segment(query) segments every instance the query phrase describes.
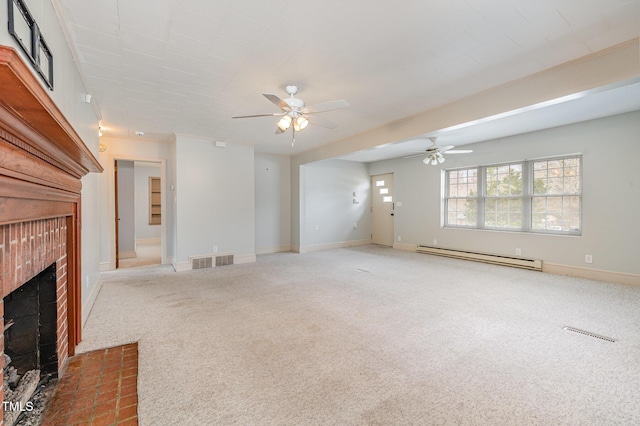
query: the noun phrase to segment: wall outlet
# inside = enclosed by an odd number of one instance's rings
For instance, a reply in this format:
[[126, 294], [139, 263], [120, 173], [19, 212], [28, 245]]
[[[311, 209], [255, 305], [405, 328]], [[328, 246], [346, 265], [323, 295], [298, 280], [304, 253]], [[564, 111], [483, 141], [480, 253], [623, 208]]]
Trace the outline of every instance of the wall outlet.
[[357, 222], [354, 222], [354, 226], [353, 224], [354, 229], [357, 229], [358, 225]]
[[319, 229], [319, 225], [315, 225], [315, 230], [318, 231]]
[[438, 244], [438, 240], [437, 239], [433, 239], [433, 244], [434, 246]]
[[398, 207], [402, 207], [402, 202], [396, 202], [395, 206]]
[[517, 255], [521, 255], [522, 253], [521, 248], [516, 248], [515, 250], [515, 254]]
[[402, 238], [399, 234], [397, 237], [398, 242], [401, 242], [402, 240]]
[[218, 251], [218, 246], [216, 245], [214, 245], [212, 249], [212, 253], [217, 253]]
[[591, 264], [593, 262], [593, 258], [592, 255], [588, 254], [586, 254], [585, 257], [585, 263]]

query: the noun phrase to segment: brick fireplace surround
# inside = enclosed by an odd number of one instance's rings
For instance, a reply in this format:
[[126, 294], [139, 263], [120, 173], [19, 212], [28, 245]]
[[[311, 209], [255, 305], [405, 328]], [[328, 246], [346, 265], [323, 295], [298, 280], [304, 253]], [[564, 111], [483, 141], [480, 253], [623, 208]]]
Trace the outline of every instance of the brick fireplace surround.
[[[56, 292], [57, 324], [56, 349], [58, 360], [58, 375], [63, 372], [68, 356], [73, 355], [81, 337], [81, 237], [81, 178], [90, 172], [102, 172], [101, 166], [51, 99], [47, 91], [15, 49], [0, 44], [0, 289], [3, 298], [26, 283], [52, 264], [56, 263]], [[0, 325], [4, 327], [4, 302], [0, 306]], [[0, 339], [0, 356], [4, 351], [4, 335]], [[0, 404], [0, 426], [2, 426], [3, 408]], [[0, 374], [0, 395], [4, 398], [2, 394], [2, 374]]]

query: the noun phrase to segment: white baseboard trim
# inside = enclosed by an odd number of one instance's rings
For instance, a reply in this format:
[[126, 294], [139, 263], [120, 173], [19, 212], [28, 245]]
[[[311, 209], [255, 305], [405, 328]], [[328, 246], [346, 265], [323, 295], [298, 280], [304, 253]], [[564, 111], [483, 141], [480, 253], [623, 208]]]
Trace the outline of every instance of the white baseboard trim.
[[234, 255], [234, 264], [237, 264], [252, 263], [256, 262], [256, 256], [255, 254], [252, 254], [248, 255]]
[[393, 244], [393, 248], [399, 250], [412, 252], [416, 252], [417, 246], [416, 244], [411, 244], [395, 242]]
[[316, 244], [298, 247], [300, 253], [306, 253], [316, 251], [332, 249], [354, 247], [372, 244], [372, 239], [366, 239], [364, 240], [352, 240], [339, 242], [320, 244]]
[[640, 286], [640, 275], [629, 274], [595, 269], [591, 269], [543, 262], [543, 272], [546, 272], [554, 274], [571, 276], [599, 281], [630, 285], [635, 285]]
[[301, 253], [301, 247], [296, 245], [292, 245], [291, 247], [291, 251], [297, 253]]
[[137, 256], [135, 250], [133, 251], [121, 251], [119, 254], [119, 259], [125, 259], [136, 258]]
[[101, 262], [99, 265], [99, 271], [102, 272], [110, 271], [115, 269], [115, 264], [111, 262]]
[[140, 238], [135, 241], [136, 246], [138, 245], [142, 245], [161, 244], [161, 238]]
[[100, 275], [90, 294], [88, 298], [82, 307], [82, 326], [83, 328], [88, 318], [92, 308], [101, 289], [103, 283], [102, 280], [102, 275]]
[[290, 245], [281, 245], [283, 246], [273, 247], [257, 248], [256, 251], [256, 255], [267, 254], [283, 252], [288, 252], [292, 251], [292, 246]]

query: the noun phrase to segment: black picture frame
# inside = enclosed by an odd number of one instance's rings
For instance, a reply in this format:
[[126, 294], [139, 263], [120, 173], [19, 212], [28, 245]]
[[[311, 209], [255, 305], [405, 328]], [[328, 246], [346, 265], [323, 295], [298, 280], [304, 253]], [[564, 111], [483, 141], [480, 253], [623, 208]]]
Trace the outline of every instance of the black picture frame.
[[53, 55], [38, 26], [23, 0], [8, 0], [7, 4], [8, 8], [8, 29], [9, 33], [29, 59], [33, 67], [49, 89], [53, 91]]

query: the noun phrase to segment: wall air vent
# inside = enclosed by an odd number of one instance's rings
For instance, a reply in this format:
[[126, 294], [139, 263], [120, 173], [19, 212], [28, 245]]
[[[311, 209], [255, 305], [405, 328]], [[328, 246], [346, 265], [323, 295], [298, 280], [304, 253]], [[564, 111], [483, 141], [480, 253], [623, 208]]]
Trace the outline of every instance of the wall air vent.
[[191, 262], [192, 270], [199, 269], [213, 268], [213, 257], [211, 256], [207, 256], [203, 257], [191, 257]]
[[234, 262], [234, 255], [230, 254], [232, 255], [226, 255], [216, 256], [215, 261], [215, 265], [216, 267], [228, 265], [232, 265]]
[[234, 264], [234, 254], [219, 255], [215, 255], [206, 255], [192, 256], [189, 258], [191, 265], [192, 270], [200, 269], [204, 269], [230, 265]]

